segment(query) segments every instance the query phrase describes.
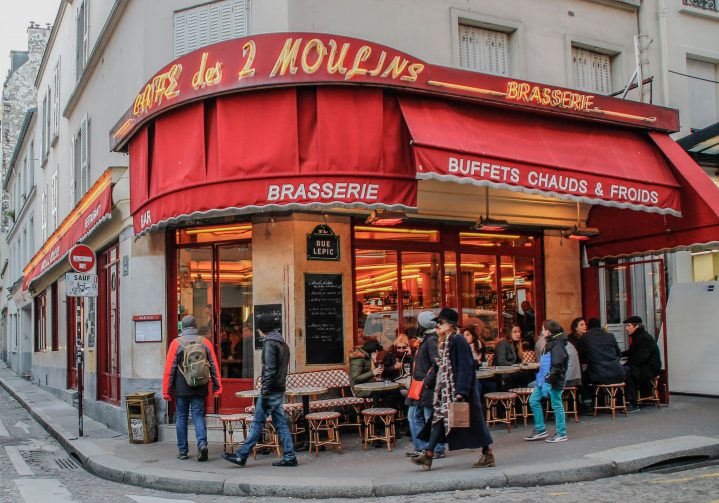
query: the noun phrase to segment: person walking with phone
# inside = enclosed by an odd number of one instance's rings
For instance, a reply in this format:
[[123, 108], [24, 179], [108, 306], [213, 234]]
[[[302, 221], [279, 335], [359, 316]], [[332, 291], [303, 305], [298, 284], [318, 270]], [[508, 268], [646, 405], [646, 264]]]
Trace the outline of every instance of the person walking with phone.
[[[431, 422], [426, 423], [418, 437], [429, 442], [427, 447], [420, 455], [408, 458], [413, 463], [419, 465], [426, 470], [431, 470], [435, 446], [440, 442], [446, 442], [451, 450], [481, 448], [482, 452], [477, 462], [472, 465], [476, 468], [495, 467], [495, 458], [490, 446], [493, 441], [488, 429], [482, 412], [479, 385], [475, 372], [475, 365], [470, 346], [459, 331], [457, 312], [449, 308], [443, 308], [435, 319], [438, 338], [439, 356], [436, 366], [437, 379], [435, 388], [433, 406], [434, 412]], [[469, 406], [469, 427], [454, 427], [450, 419], [450, 410], [455, 402], [467, 402]]]

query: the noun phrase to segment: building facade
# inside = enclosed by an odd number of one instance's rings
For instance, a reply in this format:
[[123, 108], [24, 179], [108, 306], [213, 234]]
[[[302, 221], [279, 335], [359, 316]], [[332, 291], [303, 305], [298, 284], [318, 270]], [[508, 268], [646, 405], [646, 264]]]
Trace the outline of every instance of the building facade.
[[[293, 353], [292, 370], [347, 365], [347, 353], [364, 335], [391, 344], [398, 331], [413, 333], [419, 310], [454, 307], [492, 343], [532, 308], [537, 322], [550, 316], [567, 325], [572, 318], [594, 311], [608, 321], [635, 307], [614, 305], [621, 292], [604, 284], [597, 269], [587, 273], [588, 257], [601, 266], [606, 256], [588, 253], [592, 246], [568, 237], [605, 209], [620, 206], [622, 214], [677, 215], [682, 211], [677, 169], [660, 138], [681, 128], [674, 111], [605, 97], [624, 86], [635, 69], [634, 38], [641, 32], [642, 5], [637, 1], [568, 1], [537, 5], [520, 1], [349, 2], [300, 0], [194, 2], [87, 0], [61, 4], [35, 84], [39, 92], [33, 130], [42, 161], [37, 170], [35, 241], [40, 249], [24, 266], [22, 290], [32, 295], [34, 322], [46, 327], [50, 344], [33, 347], [32, 378], [63, 395], [76, 387], [75, 359], [78, 303], [86, 369], [83, 374], [87, 413], [123, 430], [123, 396], [138, 389], [159, 391], [166, 347], [178, 331], [178, 318], [191, 312], [216, 346], [228, 386], [218, 410], [229, 411], [243, 407], [232, 392], [251, 387], [259, 368], [256, 317], [279, 311]], [[80, 240], [97, 251], [98, 298], [66, 298], [67, 253]], [[597, 176], [633, 183], [646, 192], [587, 196]], [[589, 154], [620, 167], [630, 159], [650, 171], [641, 174], [601, 167]], [[606, 158], [609, 148], [597, 149], [611, 137], [624, 147]], [[586, 285], [612, 294], [608, 299], [586, 294]], [[578, 147], [584, 157], [573, 155], [566, 142]], [[454, 162], [436, 156], [455, 152]], [[467, 134], [472, 126], [484, 136]]]

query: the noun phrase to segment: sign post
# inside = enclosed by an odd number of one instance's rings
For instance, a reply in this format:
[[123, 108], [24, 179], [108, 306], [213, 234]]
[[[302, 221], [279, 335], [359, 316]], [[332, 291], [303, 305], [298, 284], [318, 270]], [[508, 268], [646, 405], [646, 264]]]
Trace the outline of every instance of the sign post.
[[[97, 287], [98, 281], [97, 274], [88, 273], [95, 267], [96, 260], [94, 251], [85, 244], [76, 244], [69, 253], [69, 262], [75, 273], [66, 273], [66, 297], [94, 297], [98, 295]], [[81, 304], [77, 300], [76, 305], [76, 343], [78, 398], [78, 436], [83, 437], [83, 374], [84, 350], [82, 336], [82, 325]]]

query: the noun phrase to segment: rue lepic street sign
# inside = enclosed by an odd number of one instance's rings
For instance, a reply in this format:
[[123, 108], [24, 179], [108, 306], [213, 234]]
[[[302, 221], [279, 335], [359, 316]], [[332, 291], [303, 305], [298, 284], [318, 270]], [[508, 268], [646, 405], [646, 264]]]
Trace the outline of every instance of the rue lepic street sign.
[[89, 246], [82, 244], [77, 244], [69, 251], [69, 262], [74, 271], [81, 273], [86, 273], [92, 270], [95, 265], [95, 253]]
[[66, 281], [66, 295], [69, 297], [98, 297], [98, 278], [97, 274], [87, 273], [70, 272], [65, 275]]
[[317, 225], [311, 233], [307, 235], [307, 260], [315, 260], [336, 261], [340, 261], [340, 241], [339, 236], [335, 235], [331, 228], [326, 225]]

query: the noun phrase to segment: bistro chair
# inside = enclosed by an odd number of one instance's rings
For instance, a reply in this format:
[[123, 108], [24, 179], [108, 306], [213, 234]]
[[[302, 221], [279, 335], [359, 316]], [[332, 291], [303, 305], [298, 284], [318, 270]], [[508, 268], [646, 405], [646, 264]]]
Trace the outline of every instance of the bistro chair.
[[528, 401], [532, 393], [534, 388], [513, 388], [508, 391], [517, 395], [517, 399], [521, 407], [521, 414], [523, 418], [525, 428], [527, 425], [528, 416], [532, 416], [532, 412], [530, 410]]
[[[614, 384], [599, 384], [595, 386], [594, 416], [596, 416], [598, 410], [610, 410], [612, 414], [612, 419], [614, 419], [617, 410], [623, 411], [626, 417], [627, 411], [625, 395], [625, 383], [616, 383]], [[617, 396], [621, 390], [621, 403], [620, 405]], [[602, 399], [602, 404], [600, 407], [600, 396]]]
[[641, 390], [641, 386], [638, 387], [637, 392], [637, 403], [651, 403], [655, 404], [658, 408], [660, 407], [659, 384], [659, 377], [656, 377], [650, 380], [650, 392], [646, 395], [642, 395]]
[[[509, 432], [511, 432], [511, 423], [516, 420], [514, 405], [517, 395], [513, 392], [494, 392], [485, 394], [486, 407], [487, 411], [487, 416], [486, 421], [487, 425], [493, 425], [498, 423], [502, 423], [506, 424]], [[504, 417], [499, 417], [497, 409], [500, 403], [504, 409]]]
[[243, 436], [243, 442], [247, 435], [247, 422], [252, 420], [252, 416], [248, 414], [232, 414], [230, 415], [220, 415], [219, 418], [223, 428], [223, 451], [226, 453], [234, 453], [235, 449], [235, 445], [240, 445], [240, 441], [235, 442], [234, 437], [235, 428], [239, 427], [242, 428]]
[[[564, 409], [566, 415], [573, 415], [576, 423], [579, 423], [579, 412], [577, 394], [577, 387], [572, 386], [570, 387], [565, 387], [563, 391], [562, 397]], [[550, 413], [555, 413], [551, 407], [551, 401], [547, 400], [545, 415], [545, 420]], [[569, 407], [571, 398], [571, 402], [572, 408]]]
[[[364, 428], [363, 447], [366, 450], [369, 443], [376, 441], [386, 442], [388, 452], [391, 451], [391, 444], [396, 444], [395, 422], [394, 421], [397, 411], [392, 408], [376, 408], [371, 407], [361, 411]], [[376, 429], [376, 420], [378, 419], [384, 424], [384, 435], [378, 435]]]
[[[259, 441], [257, 442], [252, 451], [253, 459], [256, 459], [257, 451], [267, 448], [270, 449], [274, 449], [278, 458], [282, 457], [279, 440], [279, 436], [272, 422], [271, 417], [268, 417], [261, 433]], [[249, 422], [253, 421], [250, 417]]]
[[[326, 411], [324, 412], [317, 412], [308, 414], [305, 418], [307, 421], [310, 429], [309, 452], [314, 449], [317, 457], [318, 455], [320, 446], [329, 445], [333, 445], [338, 447], [340, 454], [342, 451], [342, 446], [339, 429], [339, 420], [342, 415], [338, 412]], [[325, 432], [327, 438], [324, 440], [320, 440], [320, 432]]]

